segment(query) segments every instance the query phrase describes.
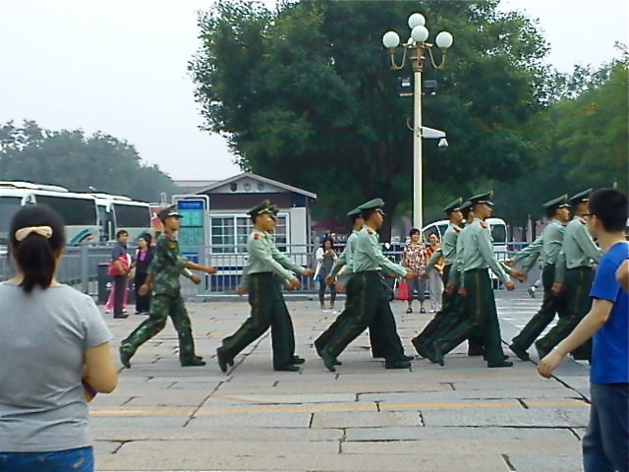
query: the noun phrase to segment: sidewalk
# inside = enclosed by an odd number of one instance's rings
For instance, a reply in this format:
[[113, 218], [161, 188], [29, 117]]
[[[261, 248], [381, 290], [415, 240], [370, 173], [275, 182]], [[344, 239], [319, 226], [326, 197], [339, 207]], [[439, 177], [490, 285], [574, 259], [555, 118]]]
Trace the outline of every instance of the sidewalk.
[[[234, 302], [189, 303], [198, 353], [209, 361], [206, 367], [182, 368], [178, 364], [176, 334], [170, 322], [161, 334], [141, 347], [132, 360], [131, 370], [121, 370], [119, 388], [111, 395], [98, 395], [91, 405], [92, 423], [96, 440], [96, 464], [99, 471], [369, 471], [581, 472], [580, 440], [588, 420], [587, 368], [569, 360], [559, 370], [558, 379], [545, 380], [538, 376], [533, 363], [516, 360], [512, 369], [487, 369], [481, 359], [467, 357], [464, 345], [447, 357], [445, 368], [417, 359], [409, 370], [385, 370], [382, 361], [370, 358], [368, 337], [363, 333], [339, 358], [343, 363], [334, 374], [327, 371], [311, 346], [314, 339], [337, 315], [319, 310], [317, 301], [289, 301], [295, 329], [298, 354], [307, 360], [298, 374], [272, 371], [269, 333], [237, 357], [235, 367], [226, 374], [220, 372], [213, 355], [222, 338], [233, 333], [249, 313], [245, 299]], [[513, 294], [497, 292], [504, 339], [508, 340], [517, 330], [516, 325], [532, 315], [541, 301], [528, 299], [523, 291]], [[409, 340], [430, 320], [430, 315], [404, 314], [405, 302], [392, 303], [407, 354], [415, 354]], [[107, 320], [115, 336], [114, 348], [144, 318], [132, 315], [126, 320]]]

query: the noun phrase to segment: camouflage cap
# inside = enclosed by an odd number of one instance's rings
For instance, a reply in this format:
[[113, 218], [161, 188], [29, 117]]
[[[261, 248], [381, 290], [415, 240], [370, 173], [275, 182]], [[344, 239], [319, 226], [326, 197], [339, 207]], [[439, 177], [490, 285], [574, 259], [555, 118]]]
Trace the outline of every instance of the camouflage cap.
[[493, 201], [492, 203], [491, 198], [493, 195], [493, 191], [489, 191], [489, 192], [482, 193], [471, 197], [468, 200], [473, 204], [471, 205], [482, 204], [486, 204], [492, 206], [493, 206]]
[[569, 195], [565, 194], [564, 195], [548, 201], [546, 202], [542, 205], [545, 209], [549, 210], [553, 210], [562, 207], [568, 207], [569, 205], [567, 202], [568, 196]]
[[593, 188], [588, 188], [590, 189], [585, 190], [574, 195], [568, 199], [569, 203], [573, 206], [589, 201], [589, 196], [592, 192]]
[[472, 202], [469, 200], [464, 201], [459, 207], [459, 210], [464, 211], [465, 211], [471, 208], [472, 206]]
[[279, 211], [278, 207], [271, 203], [268, 199], [263, 201], [248, 211], [247, 214], [254, 218], [261, 214], [267, 214], [276, 215]]
[[356, 217], [361, 215], [361, 210], [357, 207], [347, 213], [347, 216], [350, 217]]
[[170, 217], [183, 218], [183, 215], [180, 214], [176, 205], [173, 205], [160, 211], [159, 216], [160, 220], [164, 221], [165, 220]]
[[382, 208], [384, 207], [385, 203], [381, 198], [375, 198], [373, 199], [368, 201], [364, 203], [357, 207], [361, 212], [367, 210], [371, 210], [375, 209]]

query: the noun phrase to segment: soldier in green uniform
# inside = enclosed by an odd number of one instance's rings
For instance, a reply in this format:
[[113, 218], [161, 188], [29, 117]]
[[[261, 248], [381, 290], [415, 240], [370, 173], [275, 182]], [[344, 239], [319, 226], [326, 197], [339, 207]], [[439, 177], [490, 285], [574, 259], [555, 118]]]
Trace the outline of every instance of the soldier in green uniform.
[[[339, 256], [333, 266], [325, 282], [329, 284], [334, 284], [337, 276], [343, 268], [342, 281], [346, 288], [352, 274], [352, 259], [357, 236], [364, 224], [361, 212], [359, 208], [355, 208], [346, 214], [352, 221], [352, 233], [347, 239], [345, 248]], [[345, 309], [328, 328], [314, 342], [315, 349], [318, 353], [342, 323], [343, 318], [347, 316], [348, 313]], [[346, 305], [351, 303], [350, 297], [354, 294], [346, 291]], [[335, 365], [342, 365], [339, 361], [335, 359]]]
[[[585, 218], [587, 216], [589, 196], [593, 189], [589, 189], [572, 196], [569, 200], [573, 210], [573, 218], [566, 226], [561, 250], [556, 265], [556, 274], [553, 290], [558, 293], [563, 292], [567, 305], [567, 316], [560, 318], [556, 326], [551, 329], [547, 335], [535, 342], [535, 346], [541, 359], [569, 334], [587, 313], [591, 306], [591, 299], [589, 293], [593, 278], [593, 264], [597, 262], [602, 255], [602, 251], [594, 242], [587, 228], [587, 222]], [[576, 359], [589, 360], [591, 353], [591, 343], [586, 343], [573, 353]]]
[[[432, 356], [428, 359], [443, 366], [443, 356], [474, 334], [482, 336], [485, 358], [489, 368], [512, 367], [512, 363], [505, 360], [501, 345], [501, 337], [494, 296], [488, 269], [491, 268], [508, 290], [515, 290], [515, 284], [509, 278], [503, 267], [496, 259], [493, 248], [489, 226], [484, 220], [492, 214], [493, 204], [490, 200], [493, 191], [469, 198], [475, 218], [467, 231], [468, 240], [463, 247], [463, 278], [461, 294], [465, 295], [470, 317], [462, 319], [459, 324], [433, 343]], [[512, 270], [511, 275], [516, 276], [520, 273]]]
[[519, 358], [525, 361], [529, 360], [528, 349], [554, 318], [556, 312], [561, 319], [566, 315], [564, 297], [556, 294], [551, 290], [555, 280], [555, 265], [558, 259], [564, 237], [565, 225], [569, 220], [570, 212], [566, 194], [542, 204], [549, 222], [546, 227], [536, 241], [516, 254], [510, 263], [512, 265], [524, 260], [522, 271], [527, 274], [541, 256], [544, 266], [542, 273], [542, 281], [544, 289], [544, 297], [540, 309], [531, 319], [517, 336], [513, 338], [510, 349]]
[[422, 347], [444, 320], [452, 310], [454, 306], [456, 295], [452, 289], [446, 292], [445, 288], [448, 284], [450, 272], [456, 256], [457, 250], [457, 241], [462, 230], [461, 225], [463, 221], [463, 213], [461, 210], [462, 199], [459, 197], [447, 205], [444, 210], [450, 221], [447, 229], [442, 238], [443, 242], [442, 247], [435, 251], [426, 265], [424, 279], [428, 279], [428, 274], [430, 270], [434, 270], [435, 263], [443, 256], [445, 261], [442, 279], [443, 277], [444, 291], [442, 297], [442, 308], [433, 318], [419, 335], [412, 339], [412, 342], [418, 352], [423, 351]]
[[285, 285], [290, 291], [300, 287], [300, 281], [291, 271], [310, 277], [315, 273], [310, 269], [301, 267], [279, 251], [275, 245], [272, 234], [276, 226], [278, 208], [266, 200], [249, 211], [254, 227], [248, 238], [247, 245], [249, 260], [244, 272], [244, 278], [238, 290], [240, 294], [249, 293], [248, 298], [251, 309], [251, 315], [234, 334], [224, 339], [221, 346], [217, 348], [217, 361], [222, 372], [227, 372], [227, 365], [232, 365], [234, 357], [247, 346], [265, 333], [271, 327], [274, 371], [300, 371], [297, 365], [305, 362], [302, 358], [295, 356], [295, 342], [292, 322], [281, 291], [281, 285]]
[[148, 274], [144, 284], [139, 290], [140, 295], [146, 295], [153, 287], [153, 294], [150, 307], [150, 316], [135, 329], [121, 344], [119, 351], [121, 362], [126, 368], [130, 368], [130, 360], [140, 345], [153, 337], [164, 328], [167, 317], [171, 317], [179, 339], [179, 353], [181, 366], [202, 366], [206, 364], [201, 357], [195, 355], [194, 341], [192, 336], [191, 323], [181, 296], [179, 278], [182, 273], [196, 284], [200, 284], [201, 280], [199, 276], [193, 274], [189, 269], [202, 271], [208, 274], [213, 274], [218, 271], [213, 267], [200, 265], [186, 259], [180, 252], [178, 243], [175, 237], [175, 233], [180, 227], [180, 220], [181, 216], [175, 206], [160, 211], [159, 216], [165, 230], [157, 239], [154, 258], [150, 265]]
[[347, 285], [348, 301], [340, 325], [332, 332], [324, 346], [320, 348], [318, 352], [328, 370], [334, 372], [336, 359], [349, 343], [357, 337], [368, 327], [379, 332], [382, 337], [382, 344], [380, 348], [385, 359], [385, 369], [409, 368], [410, 363], [404, 355], [401, 341], [397, 333], [395, 322], [389, 303], [388, 291], [381, 274], [382, 270], [411, 279], [414, 275], [413, 272], [387, 259], [382, 253], [377, 232], [384, 220], [383, 201], [378, 198], [365, 203], [359, 207], [366, 224], [357, 236], [352, 261], [352, 276]]

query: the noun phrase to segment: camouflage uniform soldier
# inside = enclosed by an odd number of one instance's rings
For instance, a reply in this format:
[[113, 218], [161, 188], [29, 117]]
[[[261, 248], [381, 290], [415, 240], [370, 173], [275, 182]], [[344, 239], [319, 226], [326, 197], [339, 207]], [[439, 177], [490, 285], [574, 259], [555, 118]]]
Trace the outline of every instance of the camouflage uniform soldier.
[[206, 365], [201, 357], [195, 355], [194, 341], [192, 336], [191, 323], [181, 296], [179, 278], [182, 273], [192, 280], [196, 285], [202, 281], [198, 276], [191, 273], [189, 269], [197, 270], [212, 274], [217, 272], [214, 267], [200, 265], [187, 260], [180, 252], [174, 233], [179, 229], [181, 216], [174, 206], [160, 212], [159, 216], [164, 226], [164, 231], [157, 240], [154, 259], [151, 263], [147, 277], [144, 284], [139, 290], [140, 295], [146, 295], [153, 285], [153, 294], [151, 302], [149, 318], [140, 324], [121, 344], [119, 351], [121, 362], [126, 368], [130, 368], [130, 359], [141, 345], [164, 329], [167, 317], [171, 317], [179, 339], [179, 352], [180, 362], [183, 367]]
[[[546, 336], [535, 342], [535, 346], [541, 359], [569, 334], [587, 313], [591, 306], [591, 299], [589, 293], [593, 279], [593, 265], [602, 257], [602, 251], [594, 242], [587, 228], [588, 202], [592, 189], [588, 189], [573, 196], [569, 200], [574, 212], [573, 218], [566, 227], [561, 251], [556, 266], [555, 282], [553, 289], [556, 293], [563, 292], [567, 305], [567, 316], [560, 318], [557, 324]], [[574, 354], [575, 359], [589, 360], [591, 353], [591, 342], [582, 345]]]
[[565, 225], [569, 219], [569, 205], [567, 201], [567, 194], [546, 202], [543, 206], [550, 221], [540, 236], [535, 242], [516, 254], [510, 264], [515, 264], [520, 261], [524, 261], [522, 272], [528, 273], [535, 264], [540, 256], [544, 264], [542, 275], [542, 280], [544, 288], [544, 297], [540, 309], [513, 340], [510, 346], [511, 351], [515, 353], [518, 358], [525, 361], [529, 360], [528, 349], [554, 318], [556, 312], [561, 318], [566, 316], [564, 297], [556, 294], [552, 291], [552, 286], [555, 281], [555, 265], [558, 259], [564, 237]]
[[248, 290], [251, 315], [233, 335], [224, 339], [222, 344], [217, 350], [217, 361], [222, 372], [227, 372], [227, 365], [232, 365], [234, 357], [247, 346], [271, 328], [274, 371], [300, 371], [296, 364], [304, 363], [303, 359], [295, 356], [295, 342], [292, 322], [280, 289], [282, 283], [290, 290], [300, 287], [300, 281], [290, 272], [293, 271], [309, 277], [313, 275], [313, 271], [300, 266], [280, 252], [275, 245], [271, 233], [275, 230], [278, 208], [266, 200], [249, 212], [254, 228], [248, 239], [247, 246], [249, 259], [238, 293], [243, 294]]
[[346, 346], [368, 328], [380, 331], [383, 339], [381, 348], [385, 359], [385, 368], [391, 369], [408, 368], [410, 364], [403, 352], [403, 348], [396, 329], [395, 321], [389, 304], [388, 291], [381, 274], [382, 270], [409, 278], [415, 277], [413, 272], [389, 260], [382, 254], [376, 230], [380, 228], [384, 219], [382, 208], [385, 202], [378, 198], [359, 206], [366, 224], [358, 235], [352, 261], [352, 276], [347, 285], [348, 301], [339, 326], [329, 337], [326, 343], [318, 352], [328, 370], [334, 372], [336, 359]]
[[[463, 255], [462, 292], [466, 298], [470, 318], [462, 319], [459, 324], [433, 343], [432, 357], [428, 359], [443, 366], [444, 355], [474, 334], [482, 336], [487, 364], [489, 368], [504, 367], [511, 367], [512, 363], [505, 360], [501, 345], [500, 327], [498, 322], [494, 296], [488, 271], [489, 266], [509, 290], [515, 290], [515, 284], [509, 278], [502, 265], [496, 260], [492, 245], [489, 226], [484, 220], [491, 215], [493, 203], [489, 200], [493, 192], [489, 192], [470, 198], [475, 217], [474, 221], [467, 231], [469, 238], [469, 242], [463, 246]], [[520, 275], [517, 271], [511, 271], [512, 276]]]

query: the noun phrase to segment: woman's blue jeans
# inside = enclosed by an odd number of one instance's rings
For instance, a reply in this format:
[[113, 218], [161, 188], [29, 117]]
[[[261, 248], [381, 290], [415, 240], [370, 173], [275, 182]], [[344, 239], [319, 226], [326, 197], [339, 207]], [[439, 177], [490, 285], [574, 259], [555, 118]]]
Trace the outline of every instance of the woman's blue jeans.
[[44, 452], [12, 452], [6, 453], [0, 452], [0, 472], [94, 472], [94, 456], [92, 447], [80, 448], [60, 451]]
[[587, 431], [582, 441], [584, 472], [629, 472], [629, 384], [625, 383], [619, 384], [599, 384], [591, 383], [591, 407], [590, 420]]

